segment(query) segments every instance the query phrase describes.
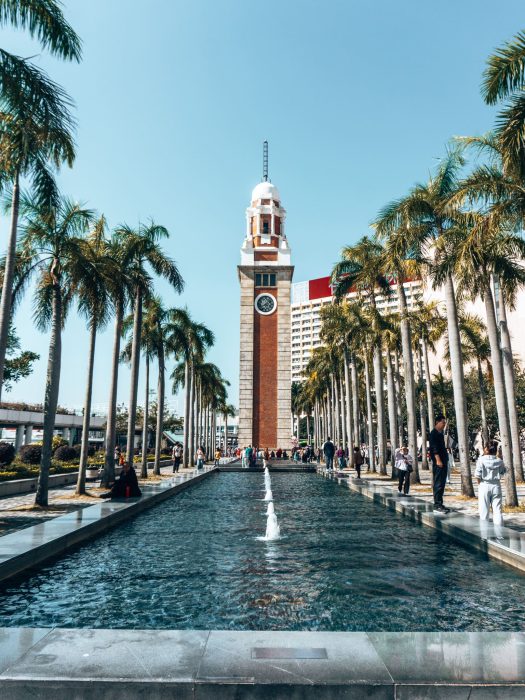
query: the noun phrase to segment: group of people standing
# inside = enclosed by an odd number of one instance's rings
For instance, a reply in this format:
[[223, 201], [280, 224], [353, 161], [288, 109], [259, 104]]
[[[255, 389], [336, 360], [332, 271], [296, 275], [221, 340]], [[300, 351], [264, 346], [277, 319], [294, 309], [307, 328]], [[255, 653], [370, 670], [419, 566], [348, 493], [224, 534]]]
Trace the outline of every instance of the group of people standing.
[[[494, 525], [503, 524], [501, 478], [507, 470], [499, 454], [497, 442], [493, 442], [485, 446], [483, 453], [477, 460], [475, 474], [479, 487], [478, 492], [478, 501], [480, 520], [488, 521], [492, 509]], [[447, 482], [450, 482], [450, 472], [454, 463], [451, 444], [445, 435], [446, 417], [437, 414], [434, 426], [429, 435], [428, 451], [432, 466], [433, 512], [446, 515], [451, 510], [444, 505], [444, 494]], [[398, 482], [398, 493], [409, 497], [410, 485], [410, 476], [414, 469], [414, 457], [405, 445], [396, 450], [394, 461]], [[341, 447], [337, 448], [329, 436], [322, 448], [327, 471], [333, 471], [335, 458], [339, 469], [346, 469], [348, 453]], [[354, 446], [354, 463], [358, 478], [360, 478], [362, 465], [368, 463], [364, 449]]]
[[245, 468], [251, 468], [255, 467], [257, 460], [268, 462], [271, 460], [279, 459], [288, 459], [288, 455], [287, 451], [280, 448], [276, 450], [269, 450], [269, 448], [262, 449], [254, 446], [248, 445], [238, 452], [237, 456], [241, 458], [242, 466]]

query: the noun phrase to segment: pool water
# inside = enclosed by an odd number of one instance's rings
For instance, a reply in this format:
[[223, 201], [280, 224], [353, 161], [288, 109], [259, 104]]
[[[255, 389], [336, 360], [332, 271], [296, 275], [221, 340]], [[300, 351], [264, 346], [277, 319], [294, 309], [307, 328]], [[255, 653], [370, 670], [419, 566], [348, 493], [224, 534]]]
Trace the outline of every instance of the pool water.
[[0, 587], [0, 617], [2, 626], [265, 630], [383, 631], [472, 630], [522, 630], [525, 619], [525, 577], [460, 546], [437, 531], [420, 526], [328, 480], [304, 473], [272, 475], [272, 488], [282, 539], [272, 542], [260, 541], [266, 526], [263, 474], [217, 474], [16, 582]]

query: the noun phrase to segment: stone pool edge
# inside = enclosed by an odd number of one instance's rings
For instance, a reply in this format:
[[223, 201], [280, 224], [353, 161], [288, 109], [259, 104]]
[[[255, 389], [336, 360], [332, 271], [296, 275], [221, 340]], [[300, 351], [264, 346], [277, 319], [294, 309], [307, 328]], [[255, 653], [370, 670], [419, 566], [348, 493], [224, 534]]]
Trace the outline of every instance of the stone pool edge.
[[492, 522], [484, 523], [471, 515], [456, 514], [452, 511], [446, 515], [433, 514], [433, 505], [422, 499], [413, 496], [407, 497], [401, 496], [391, 487], [371, 483], [352, 477], [341, 477], [336, 474], [328, 474], [322, 468], [317, 472], [326, 478], [334, 480], [339, 484], [407, 517], [413, 521], [433, 528], [449, 536], [453, 539], [494, 559], [525, 573], [525, 533], [502, 526], [494, 526]]
[[60, 555], [85, 541], [101, 534], [130, 518], [199, 482], [219, 470], [211, 465], [202, 471], [183, 475], [156, 484], [146, 485], [140, 498], [123, 501], [100, 501], [91, 506], [71, 512], [44, 522], [0, 537], [0, 581], [4, 581], [22, 574], [27, 570], [42, 564], [47, 560]]
[[[113, 700], [141, 698], [160, 700], [171, 698], [199, 700], [206, 698], [221, 700], [322, 700], [335, 699], [414, 700], [452, 698], [459, 700], [519, 699], [524, 696], [525, 633], [431, 632], [281, 632], [263, 631], [58, 629], [0, 628], [0, 689], [5, 700], [37, 697], [41, 700], [69, 700], [74, 697], [89, 700]], [[314, 650], [326, 652], [322, 658], [309, 655]], [[264, 659], [255, 653], [261, 649], [269, 653]]]

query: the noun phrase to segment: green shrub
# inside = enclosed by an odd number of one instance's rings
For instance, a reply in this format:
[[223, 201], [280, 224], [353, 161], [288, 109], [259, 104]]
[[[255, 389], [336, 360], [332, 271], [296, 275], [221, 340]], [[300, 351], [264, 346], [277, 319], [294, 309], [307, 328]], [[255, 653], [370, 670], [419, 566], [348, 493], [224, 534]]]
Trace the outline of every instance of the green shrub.
[[19, 453], [19, 457], [21, 461], [25, 464], [31, 464], [35, 465], [40, 463], [42, 450], [42, 446], [37, 444], [31, 444], [22, 446]]
[[67, 445], [63, 445], [57, 449], [54, 453], [54, 458], [58, 461], [67, 462], [71, 462], [77, 459], [77, 455], [75, 449]]
[[15, 457], [15, 449], [13, 445], [9, 443], [5, 442], [0, 442], [0, 468], [6, 466], [10, 465], [13, 461]]
[[54, 435], [52, 439], [52, 451], [53, 453], [59, 448], [62, 446], [68, 445], [68, 442], [64, 439], [57, 435]]
[[[78, 445], [74, 445], [72, 449], [76, 450], [75, 451], [76, 456], [79, 460], [81, 453], [81, 444], [76, 444]], [[95, 454], [95, 449], [93, 446], [89, 446], [88, 449], [88, 458], [93, 457]]]
[[0, 482], [4, 481], [13, 480], [19, 478], [16, 471], [0, 471]]

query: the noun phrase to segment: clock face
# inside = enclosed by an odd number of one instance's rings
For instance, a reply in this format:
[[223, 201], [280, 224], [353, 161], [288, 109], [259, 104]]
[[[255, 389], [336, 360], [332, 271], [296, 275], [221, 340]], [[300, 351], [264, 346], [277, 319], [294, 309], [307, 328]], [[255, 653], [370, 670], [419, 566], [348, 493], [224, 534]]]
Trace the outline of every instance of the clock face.
[[277, 305], [276, 300], [273, 296], [267, 293], [264, 293], [257, 296], [255, 300], [255, 307], [257, 311], [261, 314], [266, 315], [273, 313]]

